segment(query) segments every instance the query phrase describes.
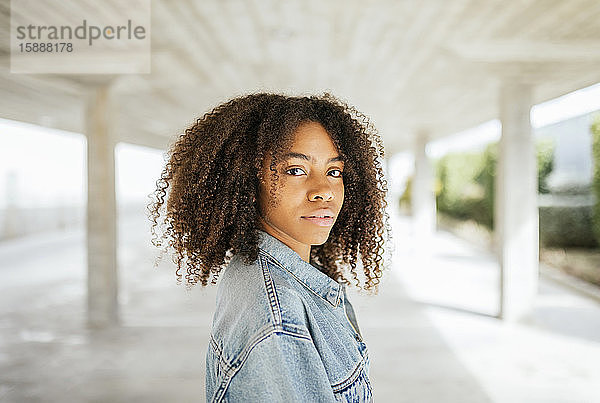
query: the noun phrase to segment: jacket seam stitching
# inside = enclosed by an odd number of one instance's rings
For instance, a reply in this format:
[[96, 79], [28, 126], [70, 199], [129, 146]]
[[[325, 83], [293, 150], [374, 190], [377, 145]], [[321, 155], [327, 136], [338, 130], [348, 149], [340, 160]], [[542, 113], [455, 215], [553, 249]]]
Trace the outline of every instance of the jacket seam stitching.
[[270, 272], [268, 267], [262, 259], [259, 259], [264, 279], [264, 282], [273, 318], [275, 325], [281, 325], [282, 322], [281, 311], [277, 295]]
[[221, 372], [226, 374], [227, 373], [231, 370], [231, 365], [227, 362], [223, 353], [223, 351], [219, 346], [216, 341], [211, 334], [210, 337], [210, 344], [217, 353], [218, 357], [218, 361], [217, 366], [218, 364], [221, 368]]
[[348, 378], [331, 386], [334, 392], [339, 392], [345, 389], [355, 382], [358, 377], [359, 377], [361, 368], [364, 368], [365, 357], [362, 357], [358, 364]]
[[240, 355], [243, 358], [236, 364], [226, 366], [228, 367], [224, 372], [225, 374], [221, 383], [216, 391], [212, 401], [220, 402], [224, 396], [232, 379], [239, 371], [249, 356], [252, 350], [263, 341], [267, 339], [274, 334], [285, 334], [294, 337], [312, 340], [309, 336], [297, 333], [284, 329], [282, 325], [280, 324], [275, 326], [271, 325], [260, 331], [252, 342], [244, 349]]
[[278, 266], [287, 272], [311, 292], [318, 297], [322, 299], [334, 307], [337, 307], [339, 304], [339, 293], [340, 291], [338, 287], [338, 293], [336, 297], [336, 303], [334, 304], [315, 291], [311, 287], [289, 270], [282, 265], [277, 259], [264, 250], [259, 250], [264, 254], [271, 258], [273, 264]]
[[209, 341], [211, 345], [215, 351], [219, 356], [222, 354], [222, 351], [220, 347], [217, 343], [212, 334], [211, 332], [210, 334], [210, 339]]

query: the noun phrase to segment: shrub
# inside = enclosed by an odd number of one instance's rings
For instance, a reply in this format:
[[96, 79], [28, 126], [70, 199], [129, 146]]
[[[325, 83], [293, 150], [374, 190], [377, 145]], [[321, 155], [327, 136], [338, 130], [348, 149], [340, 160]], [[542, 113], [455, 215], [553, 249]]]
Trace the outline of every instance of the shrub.
[[440, 182], [440, 190], [436, 198], [436, 202], [439, 210], [447, 213], [458, 218], [470, 218], [470, 212], [474, 200], [482, 199], [485, 191], [476, 183], [473, 180], [481, 164], [482, 155], [479, 153], [452, 153], [444, 156], [436, 163], [436, 176]]
[[399, 199], [399, 206], [401, 210], [405, 208], [409, 211], [411, 211], [412, 193], [411, 191], [412, 187], [412, 183], [413, 177], [411, 174], [411, 176], [407, 178], [405, 189], [402, 195]]
[[488, 145], [484, 151], [483, 156], [482, 165], [474, 180], [481, 185], [484, 190], [484, 196], [480, 202], [480, 207], [477, 213], [473, 218], [478, 222], [493, 230], [494, 226], [495, 187], [495, 180], [498, 150], [498, 143], [495, 142]]
[[545, 246], [558, 247], [597, 247], [597, 243], [590, 222], [592, 218], [592, 206], [584, 204], [572, 203], [569, 205], [554, 205], [540, 206], [539, 211], [540, 235], [540, 243]]
[[[439, 159], [436, 165], [436, 175], [441, 184], [441, 189], [436, 198], [438, 210], [460, 219], [472, 219], [492, 230], [494, 229], [495, 179], [499, 144], [495, 142], [488, 145], [482, 153], [456, 153], [448, 154]], [[553, 168], [554, 144], [552, 140], [544, 139], [536, 142], [536, 150], [538, 181], [538, 193], [549, 193], [546, 180]]]
[[555, 147], [553, 139], [543, 139], [538, 141], [536, 145], [538, 181], [538, 193], [545, 194], [550, 192], [547, 182], [547, 178], [552, 171], [554, 166], [554, 153]]

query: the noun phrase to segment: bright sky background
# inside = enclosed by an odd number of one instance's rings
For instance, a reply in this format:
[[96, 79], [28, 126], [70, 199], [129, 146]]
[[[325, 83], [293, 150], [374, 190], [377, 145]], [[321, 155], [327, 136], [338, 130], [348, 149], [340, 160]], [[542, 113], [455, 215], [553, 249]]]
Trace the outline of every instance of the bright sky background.
[[82, 204], [83, 200], [85, 152], [85, 141], [82, 135], [25, 124], [18, 122], [0, 119], [0, 206], [4, 207], [9, 203], [25, 207], [42, 206], [61, 204]]
[[[85, 161], [86, 147], [85, 137], [80, 134], [45, 128], [24, 123], [0, 119], [0, 209], [9, 203], [30, 207], [85, 203], [86, 175], [86, 165]], [[163, 151], [123, 143], [119, 143], [115, 149], [117, 202], [148, 202], [147, 197], [154, 189], [163, 166]], [[543, 126], [600, 109], [600, 83], [536, 106], [532, 109], [531, 120], [534, 128]], [[428, 147], [428, 154], [434, 158], [449, 151], [481, 147], [500, 138], [500, 123], [496, 119], [480, 126], [432, 143]], [[401, 154], [391, 162], [390, 171], [409, 169], [412, 157]], [[394, 184], [390, 182], [390, 189], [394, 189]]]
[[[25, 207], [54, 206], [64, 204], [83, 204], [86, 200], [87, 177], [86, 172], [86, 138], [81, 134], [46, 128], [14, 121], [0, 119], [0, 208], [4, 207], [10, 202], [16, 205]], [[124, 143], [118, 143], [115, 150], [117, 200], [122, 203], [146, 201], [148, 194], [152, 192], [162, 169], [163, 161], [163, 151]]]
[[[600, 110], [600, 83], [594, 85], [534, 106], [531, 111], [531, 116], [530, 120], [533, 128], [539, 128], [591, 112]], [[430, 142], [427, 146], [427, 153], [429, 157], [436, 158], [453, 151], [482, 149], [488, 144], [499, 139], [501, 135], [501, 123], [497, 118], [483, 124], [437, 141]], [[408, 175], [412, 172], [414, 161], [412, 154], [407, 152], [396, 154], [390, 161], [390, 169], [396, 174], [390, 176], [389, 185], [391, 192], [403, 193]]]
[[[534, 106], [531, 110], [530, 120], [533, 128], [542, 127], [577, 116], [592, 112], [600, 109], [600, 83], [594, 85]], [[481, 125], [431, 143], [427, 147], [427, 152], [430, 157], [436, 158], [450, 151], [481, 148], [490, 143], [499, 139], [501, 134], [501, 124], [497, 118]]]

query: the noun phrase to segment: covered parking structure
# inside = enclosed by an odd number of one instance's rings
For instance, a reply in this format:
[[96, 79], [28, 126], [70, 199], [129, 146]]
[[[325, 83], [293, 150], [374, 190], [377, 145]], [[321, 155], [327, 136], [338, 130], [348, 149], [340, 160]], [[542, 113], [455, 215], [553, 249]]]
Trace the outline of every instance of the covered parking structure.
[[[414, 215], [418, 241], [424, 243], [435, 229], [435, 204], [432, 169], [426, 150], [427, 143], [498, 117], [503, 124], [496, 181], [495, 244], [501, 269], [499, 317], [509, 321], [527, 319], [538, 287], [538, 230], [536, 161], [529, 115], [531, 106], [600, 81], [600, 3], [594, 0], [547, 1], [543, 0], [370, 1], [287, 1], [181, 1], [151, 0], [151, 73], [114, 75], [15, 74], [10, 72], [10, 2], [0, 2], [1, 26], [0, 117], [82, 133], [87, 137], [87, 224], [88, 324], [95, 328], [119, 324], [117, 268], [114, 148], [118, 141], [164, 149], [173, 136], [215, 104], [242, 93], [261, 90], [309, 93], [327, 90], [356, 106], [372, 119], [383, 138], [388, 159], [396, 153], [409, 150], [415, 154]], [[77, 1], [81, 13], [112, 13], [115, 20], [133, 11], [134, 3]], [[65, 3], [55, 2], [50, 6], [42, 2], [35, 11], [41, 24], [47, 14], [65, 15], [70, 12]]]

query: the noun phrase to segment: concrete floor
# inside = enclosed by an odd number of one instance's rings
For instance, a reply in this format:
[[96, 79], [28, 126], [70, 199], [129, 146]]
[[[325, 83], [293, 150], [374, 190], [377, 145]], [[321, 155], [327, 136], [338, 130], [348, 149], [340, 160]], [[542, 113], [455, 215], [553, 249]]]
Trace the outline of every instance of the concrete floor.
[[[361, 328], [371, 353], [371, 377], [377, 402], [600, 402], [600, 304], [541, 276], [534, 320], [528, 324], [505, 324], [496, 318], [498, 295], [498, 266], [491, 254], [442, 231], [437, 233], [434, 245], [427, 254], [418, 253], [411, 242], [410, 225], [406, 218], [393, 216], [396, 250], [392, 272], [386, 273], [378, 296], [351, 294]], [[119, 224], [120, 295], [122, 327], [93, 333], [85, 328], [85, 239], [82, 231], [42, 235], [0, 244], [0, 402], [204, 402], [204, 356], [214, 301], [214, 288], [187, 290], [176, 284], [172, 265], [167, 257], [155, 270], [153, 264], [156, 253], [149, 244], [148, 227], [142, 216], [123, 219]]]

